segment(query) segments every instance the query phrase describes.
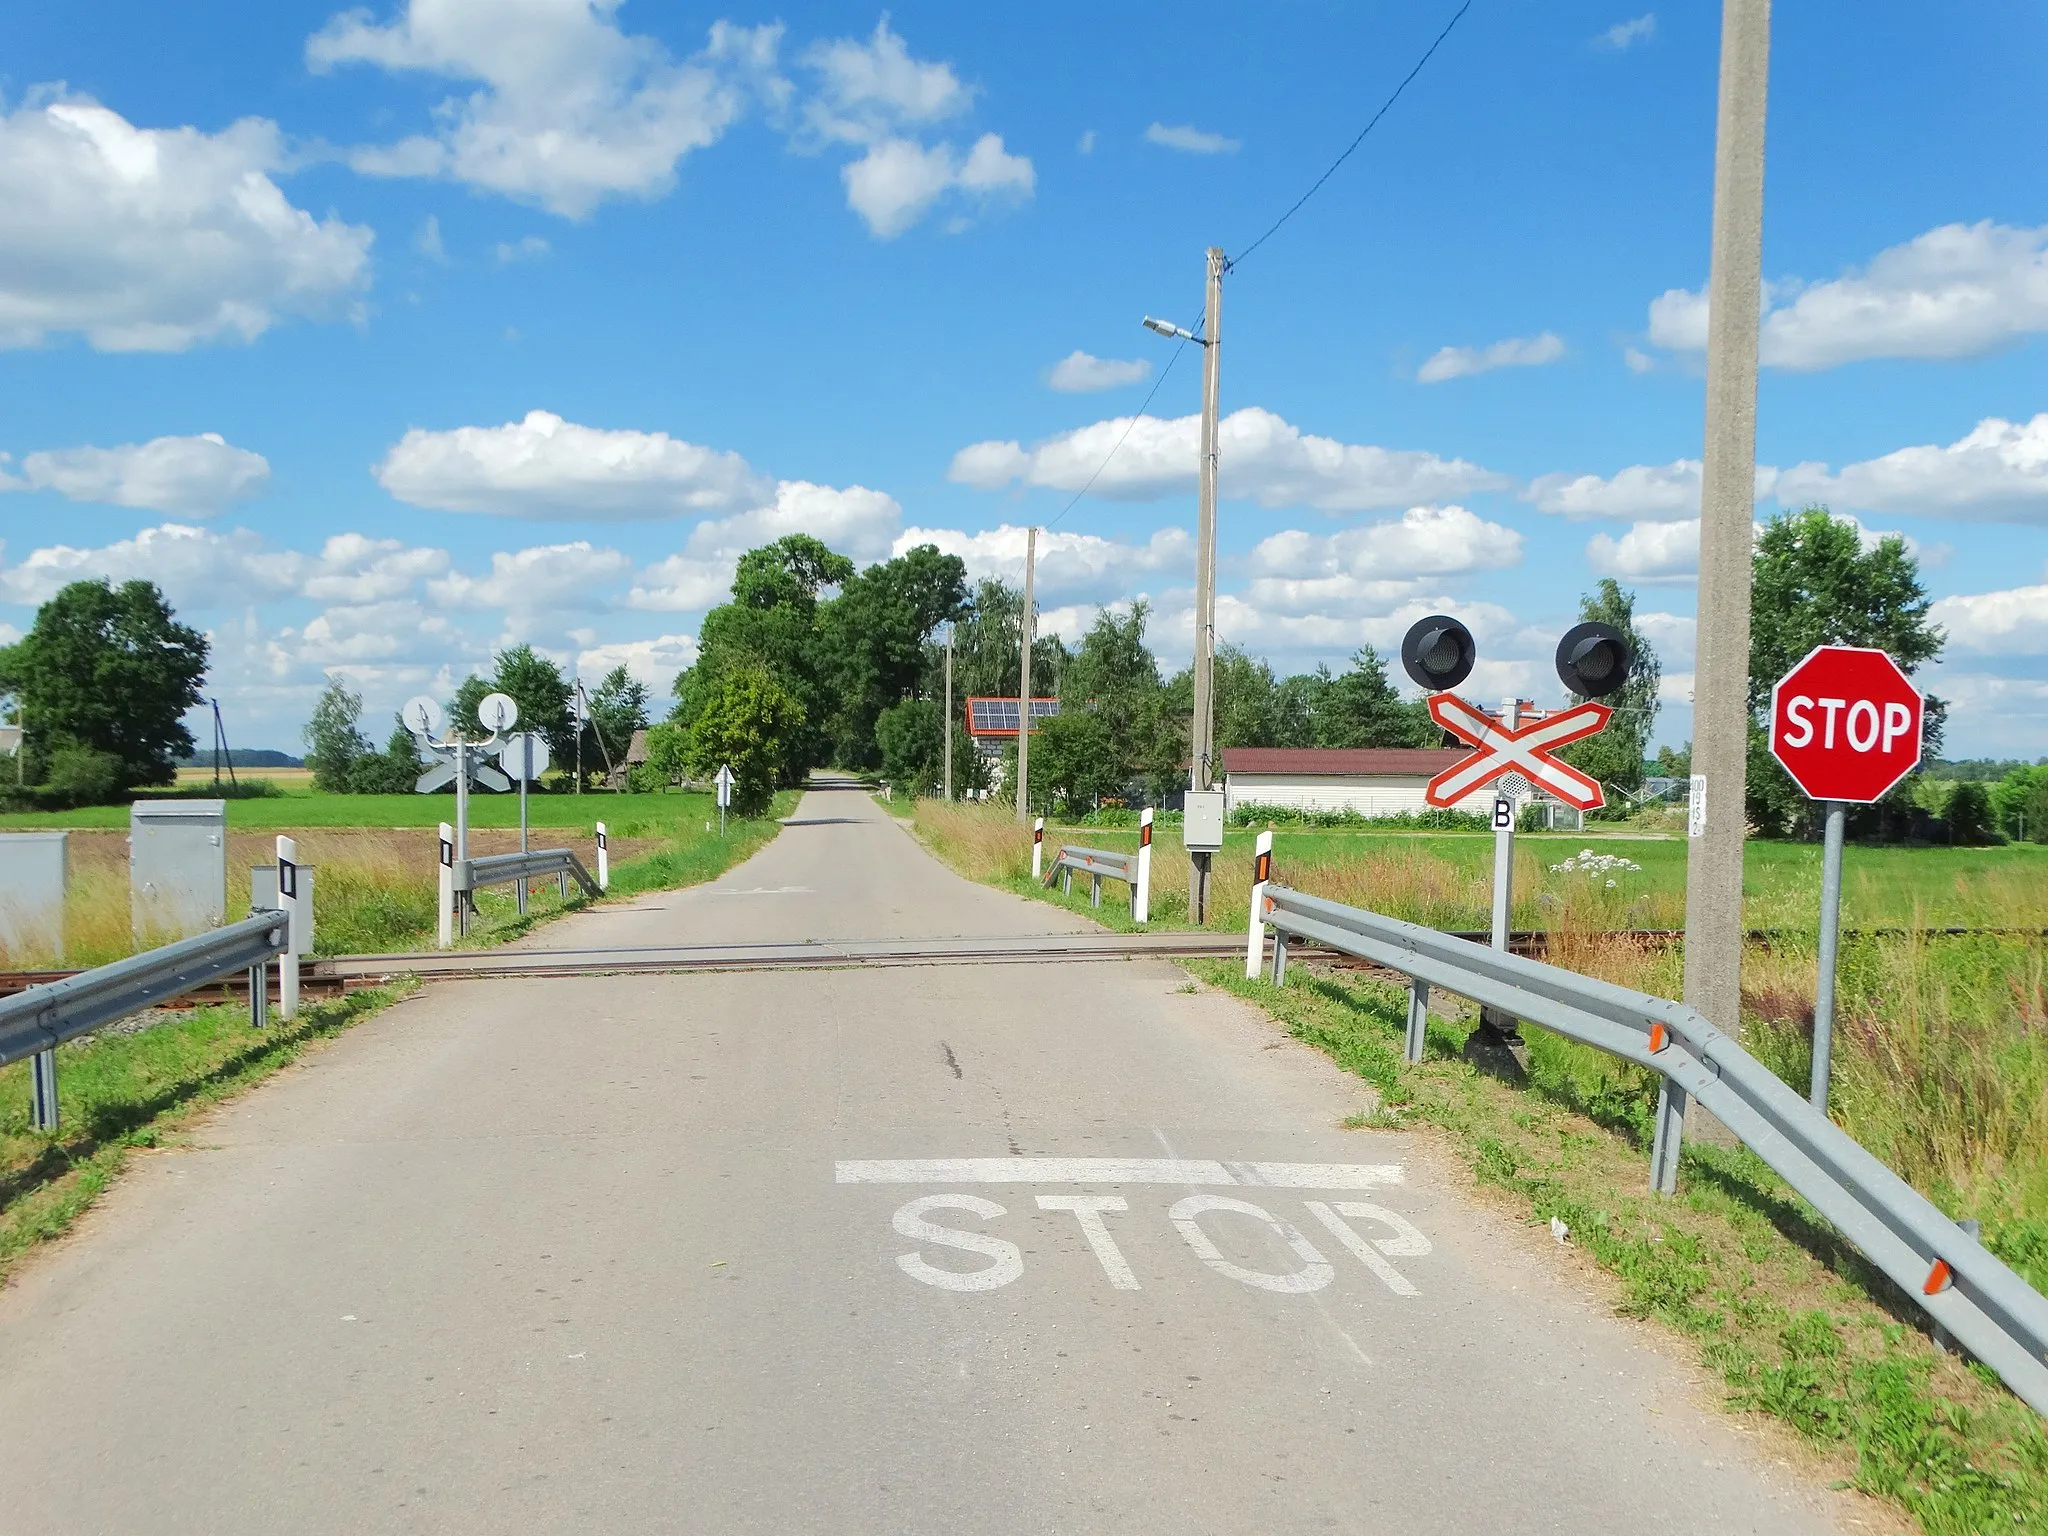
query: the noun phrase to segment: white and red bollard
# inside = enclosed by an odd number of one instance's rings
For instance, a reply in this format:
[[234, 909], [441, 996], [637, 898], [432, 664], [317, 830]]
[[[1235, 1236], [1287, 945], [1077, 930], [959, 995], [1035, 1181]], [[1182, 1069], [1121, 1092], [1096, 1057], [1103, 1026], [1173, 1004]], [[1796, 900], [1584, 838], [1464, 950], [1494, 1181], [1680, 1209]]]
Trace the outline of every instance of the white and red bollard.
[[596, 842], [596, 878], [601, 891], [608, 889], [609, 879], [608, 836], [606, 824], [600, 820], [595, 826]]
[[1142, 924], [1149, 920], [1149, 905], [1154, 815], [1153, 809], [1147, 808], [1141, 811], [1140, 826], [1140, 843], [1137, 859], [1137, 878], [1133, 893], [1132, 917], [1134, 922]]
[[1033, 829], [1032, 868], [1031, 872], [1034, 881], [1042, 879], [1042, 852], [1044, 837], [1044, 817], [1034, 818]]
[[1271, 829], [1260, 831], [1257, 838], [1254, 873], [1250, 902], [1246, 975], [1248, 979], [1257, 979], [1261, 976], [1264, 950], [1264, 933], [1263, 910], [1266, 885], [1271, 875], [1273, 834]]

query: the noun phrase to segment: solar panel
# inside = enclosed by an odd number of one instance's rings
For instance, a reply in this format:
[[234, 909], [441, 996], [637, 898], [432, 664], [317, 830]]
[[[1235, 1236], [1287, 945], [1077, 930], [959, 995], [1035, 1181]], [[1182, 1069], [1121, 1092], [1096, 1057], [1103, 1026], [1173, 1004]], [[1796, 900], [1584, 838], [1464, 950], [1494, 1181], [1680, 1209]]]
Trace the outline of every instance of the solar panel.
[[[1019, 729], [1019, 707], [1016, 698], [978, 697], [966, 700], [968, 729], [974, 736], [1015, 736]], [[1046, 720], [1059, 714], [1060, 701], [1056, 698], [1033, 698], [1029, 703], [1034, 732]]]

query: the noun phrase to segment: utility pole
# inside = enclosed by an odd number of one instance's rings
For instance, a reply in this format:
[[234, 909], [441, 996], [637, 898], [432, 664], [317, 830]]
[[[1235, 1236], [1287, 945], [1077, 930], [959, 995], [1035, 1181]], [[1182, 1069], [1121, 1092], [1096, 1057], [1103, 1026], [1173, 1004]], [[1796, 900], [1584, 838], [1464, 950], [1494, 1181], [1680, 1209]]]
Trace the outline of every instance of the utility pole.
[[579, 675], [573, 682], [573, 699], [576, 729], [576, 755], [575, 760], [574, 793], [579, 796], [583, 787], [582, 742], [587, 706], [583, 688]]
[[[1217, 493], [1221, 285], [1226, 263], [1222, 248], [1210, 247], [1205, 254], [1207, 262], [1203, 345], [1204, 356], [1198, 506], [1190, 788], [1201, 791], [1211, 788], [1214, 739], [1213, 673], [1215, 605], [1216, 497]], [[1190, 854], [1190, 912], [1198, 922], [1206, 920], [1211, 859], [1207, 854]]]
[[1027, 557], [1020, 618], [1021, 649], [1016, 801], [1016, 821], [1022, 825], [1029, 815], [1027, 799], [1033, 629], [1033, 603], [1036, 532], [1035, 526], [1027, 529]]
[[955, 624], [948, 623], [945, 656], [945, 688], [943, 790], [945, 801], [950, 804], [953, 799], [953, 652]]
[[1746, 774], [1762, 212], [1770, 0], [1723, 0], [1709, 299], [1705, 416], [1684, 971], [1684, 1000], [1731, 1036], [1739, 1030]]

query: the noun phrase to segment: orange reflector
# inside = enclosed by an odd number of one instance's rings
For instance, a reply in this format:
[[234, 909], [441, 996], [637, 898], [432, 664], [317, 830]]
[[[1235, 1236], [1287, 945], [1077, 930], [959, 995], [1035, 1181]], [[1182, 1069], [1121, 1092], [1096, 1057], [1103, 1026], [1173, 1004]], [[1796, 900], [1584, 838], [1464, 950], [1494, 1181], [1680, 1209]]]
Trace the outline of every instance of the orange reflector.
[[1952, 1282], [1952, 1271], [1946, 1260], [1936, 1259], [1923, 1286], [1923, 1293], [1930, 1296], [1936, 1295], [1948, 1288]]
[[1264, 899], [1264, 911], [1265, 915], [1270, 916], [1275, 909], [1275, 902], [1273, 898], [1269, 896]]
[[1649, 1049], [1652, 1054], [1660, 1052], [1668, 1046], [1669, 1042], [1666, 1026], [1661, 1023], [1654, 1023], [1649, 1034]]

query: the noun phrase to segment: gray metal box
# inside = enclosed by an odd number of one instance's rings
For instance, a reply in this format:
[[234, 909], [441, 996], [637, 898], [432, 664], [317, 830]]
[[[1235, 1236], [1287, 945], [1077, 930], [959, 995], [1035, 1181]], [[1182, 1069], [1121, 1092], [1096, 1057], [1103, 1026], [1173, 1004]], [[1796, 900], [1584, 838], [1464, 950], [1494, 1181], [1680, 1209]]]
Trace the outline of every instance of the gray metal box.
[[68, 883], [68, 834], [61, 830], [0, 834], [0, 956], [14, 968], [34, 968], [25, 963], [34, 958], [61, 961], [64, 951], [64, 909]]
[[152, 946], [215, 928], [225, 922], [227, 861], [225, 801], [197, 799], [135, 802], [131, 807], [130, 841], [132, 929], [138, 943]]
[[[292, 953], [310, 957], [313, 953], [313, 909], [315, 866], [301, 864], [297, 866], [298, 890], [301, 900], [294, 913], [291, 929]], [[256, 912], [275, 910], [278, 906], [277, 881], [277, 866], [275, 862], [251, 867], [251, 911]]]
[[1222, 850], [1225, 818], [1225, 790], [1198, 791], [1190, 790], [1184, 795], [1183, 818], [1183, 844], [1187, 851], [1213, 853]]

